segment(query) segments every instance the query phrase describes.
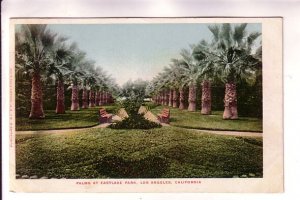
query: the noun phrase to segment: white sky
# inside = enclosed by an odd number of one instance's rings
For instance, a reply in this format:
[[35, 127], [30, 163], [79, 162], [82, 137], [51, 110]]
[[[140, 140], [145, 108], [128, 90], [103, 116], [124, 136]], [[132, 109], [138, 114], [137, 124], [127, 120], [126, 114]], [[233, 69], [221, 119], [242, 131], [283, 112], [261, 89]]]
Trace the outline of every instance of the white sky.
[[[212, 36], [206, 24], [193, 24], [106, 24], [98, 25], [84, 24], [60, 25], [49, 25], [50, 29], [66, 36], [70, 37], [70, 42], [75, 41], [80, 49], [86, 52], [88, 58], [95, 60], [97, 64], [114, 77], [119, 85], [121, 85], [130, 79], [135, 80], [139, 78], [146, 80], [151, 80], [157, 73], [161, 71], [163, 67], [168, 65], [171, 58], [175, 58], [179, 57], [179, 51], [183, 48], [189, 48], [189, 44], [194, 44], [203, 39], [210, 40]], [[261, 31], [261, 24], [248, 24], [247, 31]]]

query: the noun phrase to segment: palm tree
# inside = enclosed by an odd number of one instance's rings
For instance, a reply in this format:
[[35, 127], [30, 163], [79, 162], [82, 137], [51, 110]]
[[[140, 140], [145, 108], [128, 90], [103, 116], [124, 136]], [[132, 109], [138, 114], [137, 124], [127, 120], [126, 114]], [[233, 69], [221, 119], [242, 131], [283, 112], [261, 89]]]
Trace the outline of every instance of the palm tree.
[[[75, 111], [80, 110], [79, 101], [79, 87], [81, 83], [82, 85], [85, 76], [86, 74], [85, 72], [81, 67], [85, 59], [85, 53], [79, 50], [74, 47], [74, 50], [71, 56], [70, 61], [68, 64], [70, 69], [72, 69], [72, 72], [68, 74], [67, 81], [68, 79], [68, 84], [71, 86], [67, 88], [72, 90], [71, 99], [71, 111]], [[72, 45], [75, 46], [75, 45], [76, 44]]]
[[99, 91], [100, 87], [101, 86], [97, 85], [94, 87], [96, 88], [95, 95], [95, 106], [99, 106], [100, 104], [99, 105], [100, 97], [100, 92]]
[[83, 79], [82, 94], [82, 106], [80, 106], [84, 109], [88, 108], [88, 101], [87, 86], [87, 77], [84, 77]]
[[[177, 108], [178, 107], [181, 109], [185, 109], [184, 101], [185, 99], [184, 93], [184, 89], [187, 83], [186, 83], [184, 74], [185, 74], [180, 61], [177, 59], [171, 59], [171, 63], [170, 65], [171, 69], [170, 78], [174, 89], [173, 90], [173, 107]], [[179, 104], [178, 106], [178, 102], [179, 100]]]
[[95, 91], [97, 80], [96, 82], [96, 77], [94, 75], [90, 74], [88, 77], [87, 82], [89, 86], [90, 90], [89, 95], [89, 107], [94, 107], [95, 105]]
[[199, 66], [198, 68], [197, 62], [193, 57], [191, 52], [190, 51], [186, 49], [182, 49], [180, 54], [181, 54], [182, 59], [178, 61], [181, 68], [183, 72], [184, 78], [184, 85], [187, 84], [189, 88], [189, 95], [188, 100], [189, 102], [188, 111], [196, 111], [196, 84], [198, 79], [200, 75]]
[[69, 74], [69, 79], [71, 83], [71, 86], [68, 88], [71, 88], [72, 92], [71, 99], [71, 111], [75, 111], [80, 110], [79, 101], [79, 84], [81, 83], [82, 79], [83, 75], [84, 77], [84, 72], [82, 71], [74, 71]]
[[173, 105], [173, 93], [174, 89], [173, 76], [173, 72], [171, 67], [164, 67], [163, 71], [160, 75], [161, 80], [162, 78], [162, 83], [161, 83], [163, 88], [164, 88], [162, 92], [163, 93], [164, 105], [169, 105], [167, 106], [172, 107]]
[[160, 91], [161, 101], [162, 105], [169, 106], [167, 105], [172, 106], [172, 91], [170, 87], [170, 76], [169, 71], [170, 73], [170, 68], [165, 67], [163, 71], [164, 72], [159, 73], [157, 79], [159, 80], [158, 84], [159, 83], [158, 91]]
[[229, 24], [224, 24], [220, 25], [213, 25], [208, 27], [213, 35], [213, 46], [209, 52], [206, 52], [213, 56], [213, 61], [215, 65], [217, 74], [220, 78], [225, 84], [224, 111], [223, 115], [223, 119], [238, 119], [237, 102], [237, 83], [242, 80], [244, 80], [250, 84], [252, 84], [256, 81], [257, 65], [259, 64], [259, 60], [252, 55], [253, 51], [254, 41], [262, 34], [258, 32], [254, 32], [247, 34], [246, 30], [247, 24], [240, 24], [233, 27]]
[[160, 78], [161, 74], [160, 72], [158, 75], [154, 77], [150, 83], [148, 84], [147, 89], [147, 93], [150, 95], [154, 96], [155, 102], [157, 104], [161, 104], [165, 103], [163, 101], [163, 95], [161, 89], [162, 83], [162, 79]]
[[212, 114], [211, 113], [211, 100], [212, 102], [211, 95], [211, 82], [216, 79], [215, 78], [215, 72], [214, 63], [212, 62], [213, 58], [211, 54], [207, 53], [209, 51], [210, 45], [204, 40], [202, 40], [199, 44], [194, 46], [193, 49], [193, 56], [198, 62], [198, 66], [200, 71], [200, 75], [199, 77], [202, 82], [201, 84], [202, 88], [201, 105], [201, 114], [206, 115]]
[[53, 57], [53, 63], [49, 65], [48, 74], [49, 76], [54, 75], [53, 79], [57, 80], [57, 94], [56, 113], [59, 114], [64, 114], [65, 112], [65, 104], [64, 99], [65, 101], [64, 90], [64, 79], [72, 72], [70, 66], [71, 65], [68, 65], [70, 58], [71, 60], [72, 49], [68, 48], [64, 43], [64, 42], [67, 38], [63, 37], [59, 37], [55, 43], [55, 44], [52, 57]]
[[31, 92], [31, 110], [29, 118], [34, 119], [40, 119], [45, 117], [43, 107], [43, 98], [41, 77], [48, 67], [50, 62], [49, 57], [57, 34], [52, 32], [48, 28], [47, 30], [47, 25], [33, 24], [23, 25], [20, 28], [20, 32], [16, 34], [16, 66], [17, 70], [21, 69], [25, 71], [30, 74], [31, 78], [32, 85]]
[[49, 71], [48, 73], [56, 76], [53, 78], [57, 80], [57, 94], [56, 113], [59, 114], [64, 114], [65, 112], [65, 106], [64, 99], [65, 101], [64, 90], [64, 77], [71, 73], [71, 72], [68, 68], [64, 67], [64, 64], [56, 66], [57, 65], [52, 64], [50, 67]]

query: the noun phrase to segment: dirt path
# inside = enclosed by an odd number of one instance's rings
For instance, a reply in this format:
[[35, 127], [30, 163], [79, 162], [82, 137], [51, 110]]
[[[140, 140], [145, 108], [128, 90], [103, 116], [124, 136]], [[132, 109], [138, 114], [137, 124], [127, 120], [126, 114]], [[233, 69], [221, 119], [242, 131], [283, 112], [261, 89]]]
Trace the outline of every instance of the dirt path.
[[[197, 132], [201, 132], [213, 134], [226, 135], [236, 136], [253, 137], [262, 137], [263, 133], [259, 132], [254, 132], [234, 131], [225, 131], [211, 130], [195, 129], [191, 129], [185, 128], [188, 130], [192, 130]], [[71, 132], [81, 130], [91, 129], [98, 128], [105, 128], [111, 124], [109, 123], [104, 123], [102, 124], [87, 128], [68, 129], [54, 130], [49, 130], [29, 131], [16, 131], [16, 134], [50, 134], [50, 133], [54, 134]], [[146, 111], [146, 108], [142, 107], [141, 108], [142, 112], [146, 112], [145, 117], [147, 119], [154, 122], [159, 123], [156, 116], [151, 112], [150, 111]], [[119, 121], [122, 118], [117, 115], [113, 115], [113, 120]], [[162, 126], [170, 126], [172, 125], [162, 123]]]
[[[263, 133], [257, 132], [250, 132], [232, 131], [223, 131], [211, 130], [193, 129], [187, 129], [189, 130], [193, 130], [193, 131], [206, 133], [224, 135], [236, 136], [251, 137], [262, 137], [263, 135]], [[109, 123], [105, 123], [103, 124], [88, 128], [69, 129], [53, 130], [48, 130], [30, 131], [16, 131], [16, 134], [55, 134], [71, 132], [82, 130], [98, 128], [105, 128], [109, 125], [110, 125]], [[161, 124], [164, 126], [169, 126], [171, 125], [165, 124]]]
[[223, 135], [237, 136], [252, 137], [262, 137], [263, 135], [263, 133], [259, 132], [255, 132], [233, 131], [226, 131], [210, 130], [194, 129], [190, 129], [188, 130], [193, 130], [199, 132], [214, 134]]

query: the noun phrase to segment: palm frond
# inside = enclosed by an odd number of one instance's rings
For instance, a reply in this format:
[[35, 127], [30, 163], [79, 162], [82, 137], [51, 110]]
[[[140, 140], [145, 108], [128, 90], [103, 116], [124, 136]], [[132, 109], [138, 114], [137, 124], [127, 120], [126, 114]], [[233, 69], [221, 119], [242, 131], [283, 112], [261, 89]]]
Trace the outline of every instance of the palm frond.
[[218, 25], [209, 25], [208, 28], [211, 32], [213, 35], [215, 42], [217, 42], [219, 40], [220, 28]]
[[227, 48], [231, 47], [232, 43], [232, 32], [231, 25], [228, 23], [224, 23], [223, 25], [222, 23], [221, 33], [221, 37], [223, 41], [222, 43], [227, 46], [225, 47]]
[[251, 32], [247, 38], [247, 44], [248, 48], [251, 48], [254, 42], [261, 34], [262, 33], [257, 32], [253, 32], [252, 34]]
[[234, 27], [233, 38], [236, 43], [237, 41], [237, 44], [240, 44], [245, 36], [246, 32], [247, 23], [243, 23], [238, 25], [237, 25]]

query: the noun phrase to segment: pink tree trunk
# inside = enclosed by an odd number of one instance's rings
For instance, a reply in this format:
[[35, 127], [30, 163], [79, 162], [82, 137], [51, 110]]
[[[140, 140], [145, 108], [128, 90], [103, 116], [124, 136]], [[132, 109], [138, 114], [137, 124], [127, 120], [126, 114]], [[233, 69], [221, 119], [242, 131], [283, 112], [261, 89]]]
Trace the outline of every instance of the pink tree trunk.
[[89, 94], [89, 98], [90, 102], [89, 103], [89, 107], [94, 107], [95, 105], [95, 94], [93, 90], [90, 90]]
[[32, 81], [31, 98], [31, 111], [29, 117], [31, 119], [41, 119], [45, 117], [43, 108], [42, 89], [41, 82], [40, 78], [41, 79], [39, 71], [35, 71], [32, 77]]
[[99, 104], [100, 94], [98, 90], [97, 90], [95, 94], [96, 99], [95, 100], [95, 105], [98, 106], [99, 106]]
[[108, 93], [108, 103], [112, 103], [112, 97], [111, 93]]
[[79, 110], [80, 110], [79, 104], [78, 93], [78, 87], [77, 85], [73, 85], [72, 87], [72, 91], [71, 102], [72, 100], [71, 109], [72, 111]]
[[64, 92], [64, 84], [62, 80], [58, 80], [57, 85], [57, 96], [56, 113], [59, 114], [64, 114], [65, 112], [65, 108], [64, 97], [65, 99]]
[[99, 105], [102, 106], [103, 104], [103, 92], [101, 90], [99, 97]]
[[103, 93], [103, 105], [107, 104], [107, 96], [105, 90]]
[[166, 105], [167, 107], [169, 99], [169, 95], [167, 91], [164, 91], [164, 105]]
[[87, 90], [84, 86], [82, 93], [82, 108], [84, 109], [88, 108], [88, 99]]
[[178, 100], [178, 94], [176, 89], [174, 89], [173, 92], [173, 107], [176, 108], [178, 107], [178, 102], [177, 104]]
[[224, 107], [225, 107], [223, 115], [223, 119], [238, 119], [237, 104], [237, 99], [236, 84], [234, 83], [226, 83], [225, 86], [225, 92], [224, 103]]
[[158, 103], [162, 105], [163, 103], [163, 97], [161, 92], [160, 94], [159, 92]]
[[179, 98], [180, 102], [179, 109], [185, 109], [184, 100], [185, 96], [184, 98], [184, 92], [183, 88], [180, 88], [179, 93], [180, 94]]
[[173, 91], [171, 90], [169, 90], [169, 96], [168, 103], [169, 101], [168, 106], [172, 107], [173, 101]]
[[202, 83], [202, 89], [201, 106], [201, 114], [206, 115], [210, 115], [211, 113], [211, 84], [208, 80], [204, 80]]
[[106, 101], [105, 101], [107, 105], [109, 102], [109, 97], [108, 92], [104, 92], [106, 93]]
[[192, 83], [189, 86], [189, 96], [188, 98], [189, 102], [188, 111], [196, 111], [196, 85]]

